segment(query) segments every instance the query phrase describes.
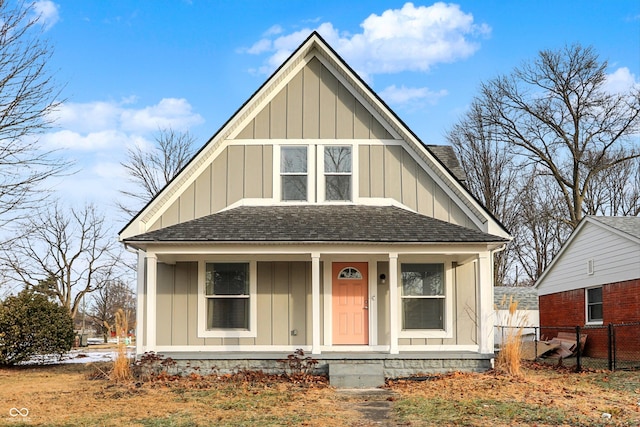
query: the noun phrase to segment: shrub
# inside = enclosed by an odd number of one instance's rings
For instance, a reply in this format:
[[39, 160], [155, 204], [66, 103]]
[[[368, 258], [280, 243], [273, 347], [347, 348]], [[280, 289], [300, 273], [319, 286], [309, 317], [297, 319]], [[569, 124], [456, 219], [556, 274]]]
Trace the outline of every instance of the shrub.
[[52, 354], [60, 357], [71, 349], [75, 338], [72, 319], [67, 309], [52, 302], [44, 295], [25, 290], [21, 292], [16, 296], [10, 296], [0, 303], [0, 365], [13, 365], [28, 360], [36, 355], [45, 355]]

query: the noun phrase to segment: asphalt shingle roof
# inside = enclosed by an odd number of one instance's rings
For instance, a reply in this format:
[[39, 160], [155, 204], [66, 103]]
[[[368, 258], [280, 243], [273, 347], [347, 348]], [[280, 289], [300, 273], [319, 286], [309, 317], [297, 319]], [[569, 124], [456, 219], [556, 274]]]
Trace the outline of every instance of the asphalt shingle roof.
[[538, 296], [537, 291], [534, 287], [520, 287], [496, 286], [494, 289], [494, 305], [499, 309], [507, 309], [508, 311], [509, 298], [513, 296], [513, 300], [518, 302], [518, 309], [523, 310], [539, 310]]
[[467, 178], [464, 170], [461, 166], [458, 159], [452, 146], [444, 145], [427, 145], [428, 149], [449, 169], [458, 180], [462, 181], [466, 181]]
[[280, 206], [243, 206], [153, 231], [126, 239], [125, 242], [280, 242], [288, 241], [301, 242], [375, 242], [418, 243], [466, 243], [505, 242], [506, 239], [479, 231], [452, 224], [400, 208], [391, 206], [325, 205], [300, 205]]

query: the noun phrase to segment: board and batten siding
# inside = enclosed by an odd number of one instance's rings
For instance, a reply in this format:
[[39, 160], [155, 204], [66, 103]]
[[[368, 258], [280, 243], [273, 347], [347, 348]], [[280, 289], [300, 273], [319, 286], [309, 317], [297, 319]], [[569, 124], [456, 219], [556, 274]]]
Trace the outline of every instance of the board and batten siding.
[[213, 161], [177, 199], [147, 231], [151, 231], [215, 213], [244, 198], [271, 198], [273, 189], [273, 147], [269, 145], [230, 145], [223, 150]]
[[[178, 345], [182, 346], [223, 345], [309, 345], [311, 338], [311, 262], [257, 262], [257, 336], [253, 338], [198, 338], [198, 262], [179, 262], [173, 265], [158, 263], [157, 288], [157, 308], [156, 315], [157, 335], [156, 344], [162, 346]], [[295, 330], [295, 336], [290, 332]]]
[[[543, 279], [538, 288], [538, 294], [543, 295], [635, 279], [640, 277], [640, 245], [602, 227], [587, 222], [566, 248]], [[591, 259], [593, 263], [593, 274], [588, 274], [588, 263]]]
[[[148, 230], [151, 231], [211, 214], [219, 211], [240, 200], [247, 198], [273, 198], [273, 145], [229, 145], [217, 156], [213, 162], [176, 200]], [[354, 172], [359, 174], [359, 198], [391, 198], [424, 215], [469, 228], [477, 229], [476, 225], [436, 183], [402, 145], [365, 145], [359, 145], [358, 166]]]
[[291, 80], [237, 135], [236, 139], [370, 139], [387, 140], [393, 138], [385, 128], [331, 72], [317, 58], [313, 58], [307, 65], [294, 76]]
[[412, 156], [405, 149], [402, 145], [359, 145], [359, 194], [361, 198], [391, 198], [424, 215], [469, 228], [478, 229], [473, 222], [450, 198], [434, 181]]

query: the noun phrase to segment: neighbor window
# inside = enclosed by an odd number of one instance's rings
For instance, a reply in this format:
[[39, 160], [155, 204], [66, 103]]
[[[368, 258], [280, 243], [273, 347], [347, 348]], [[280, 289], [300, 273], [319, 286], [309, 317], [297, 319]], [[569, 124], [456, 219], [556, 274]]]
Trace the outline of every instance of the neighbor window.
[[307, 147], [295, 146], [281, 147], [281, 200], [290, 201], [307, 201]]
[[402, 330], [444, 330], [445, 298], [444, 264], [402, 264], [401, 268], [402, 284]]
[[217, 329], [234, 329], [249, 330], [250, 299], [249, 268], [249, 263], [206, 263], [205, 289], [206, 307], [206, 326], [208, 330]]
[[325, 197], [325, 200], [332, 201], [344, 201], [351, 200], [351, 182], [352, 164], [351, 147], [345, 146], [329, 146], [324, 148]]
[[587, 323], [602, 323], [603, 319], [603, 306], [602, 291], [602, 287], [593, 288], [587, 289]]

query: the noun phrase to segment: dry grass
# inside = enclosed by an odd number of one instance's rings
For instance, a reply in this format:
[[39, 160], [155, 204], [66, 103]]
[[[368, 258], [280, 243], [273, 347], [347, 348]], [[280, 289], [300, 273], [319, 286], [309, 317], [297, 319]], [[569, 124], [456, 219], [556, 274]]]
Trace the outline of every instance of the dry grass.
[[118, 337], [117, 354], [110, 376], [112, 381], [119, 382], [124, 382], [131, 381], [133, 377], [131, 370], [131, 361], [127, 354], [126, 341], [128, 329], [128, 317], [122, 309], [119, 309], [115, 314], [115, 321], [116, 333]]
[[[30, 411], [24, 425], [69, 426], [184, 426], [206, 425], [237, 426], [370, 426], [376, 423], [364, 421], [355, 410], [356, 398], [346, 399], [324, 384], [306, 386], [280, 381], [253, 380], [241, 381], [231, 380], [204, 382], [197, 376], [138, 384], [134, 383], [116, 383], [107, 379], [91, 380], [88, 375], [95, 371], [96, 365], [65, 365], [0, 369], [0, 425], [21, 425], [8, 415], [11, 408], [26, 408]], [[524, 377], [518, 378], [492, 372], [484, 374], [452, 374], [433, 377], [430, 381], [416, 382], [407, 381], [391, 383], [390, 387], [400, 395], [393, 403], [393, 415], [397, 424], [414, 426], [447, 425], [503, 426], [511, 425], [640, 426], [640, 372], [593, 372], [577, 374], [564, 370], [544, 369], [536, 365], [524, 365]], [[611, 419], [602, 419], [603, 412], [613, 414]], [[97, 365], [104, 370], [109, 369], [110, 364]]]
[[518, 301], [514, 300], [512, 295], [507, 302], [505, 295], [496, 310], [506, 307], [508, 310], [508, 314], [505, 319], [498, 319], [498, 324], [506, 327], [506, 335], [495, 362], [496, 370], [512, 376], [518, 377], [522, 376], [521, 368], [522, 352], [522, 336], [524, 327], [527, 322], [527, 318], [518, 313]]

